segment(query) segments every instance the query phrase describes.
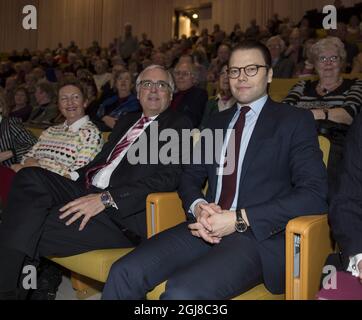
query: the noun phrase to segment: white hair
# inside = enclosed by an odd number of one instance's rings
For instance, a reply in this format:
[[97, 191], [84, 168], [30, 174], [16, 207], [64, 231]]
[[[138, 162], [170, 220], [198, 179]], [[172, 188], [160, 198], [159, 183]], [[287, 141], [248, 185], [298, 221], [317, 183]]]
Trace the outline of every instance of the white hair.
[[174, 81], [172, 76], [170, 72], [164, 67], [159, 65], [151, 65], [147, 67], [138, 75], [136, 82], [136, 86], [137, 94], [139, 91], [139, 86], [143, 78], [144, 73], [147, 71], [155, 69], [160, 69], [164, 71], [167, 74], [168, 78], [168, 83], [172, 94], [173, 92], [174, 94], [175, 86]]

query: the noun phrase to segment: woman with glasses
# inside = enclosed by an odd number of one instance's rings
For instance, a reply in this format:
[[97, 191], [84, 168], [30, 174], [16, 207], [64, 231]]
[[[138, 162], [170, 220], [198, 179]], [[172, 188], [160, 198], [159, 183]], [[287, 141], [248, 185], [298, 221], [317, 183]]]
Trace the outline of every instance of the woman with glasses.
[[217, 84], [217, 90], [218, 92], [216, 96], [211, 98], [207, 103], [204, 112], [203, 118], [199, 129], [203, 129], [206, 123], [211, 116], [217, 113], [228, 109], [236, 103], [236, 99], [232, 96], [230, 88], [229, 80], [227, 72], [228, 66], [226, 62], [221, 68], [218, 79]]
[[313, 114], [315, 120], [320, 134], [326, 135], [331, 140], [331, 147], [328, 165], [329, 185], [332, 189], [338, 173], [338, 167], [343, 155], [343, 149], [345, 137], [349, 127], [353, 120], [359, 112], [362, 104], [362, 81], [357, 79], [342, 79], [342, 73], [346, 59], [346, 52], [343, 44], [339, 38], [335, 37], [329, 37], [319, 41], [312, 46], [309, 52], [309, 60], [313, 65], [320, 79], [314, 81], [310, 80], [301, 80], [293, 87], [283, 102], [302, 108], [310, 110]]

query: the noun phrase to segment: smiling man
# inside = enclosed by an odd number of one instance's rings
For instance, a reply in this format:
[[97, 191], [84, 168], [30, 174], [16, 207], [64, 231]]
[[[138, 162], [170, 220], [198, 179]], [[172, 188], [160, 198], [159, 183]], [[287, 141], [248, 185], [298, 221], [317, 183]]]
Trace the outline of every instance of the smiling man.
[[[15, 299], [17, 295], [17, 283], [25, 258], [36, 261], [39, 257], [54, 256], [66, 256], [103, 248], [133, 247], [146, 237], [146, 223], [145, 212], [146, 198], [149, 193], [171, 191], [177, 189], [181, 172], [181, 161], [165, 165], [160, 162], [153, 164], [129, 164], [127, 153], [132, 152], [136, 142], [144, 138], [149, 142], [151, 138], [150, 127], [151, 123], [158, 126], [158, 132], [170, 128], [176, 130], [180, 137], [182, 128], [191, 129], [191, 123], [186, 117], [168, 110], [174, 88], [172, 77], [162, 66], [153, 65], [145, 69], [140, 75], [136, 83], [138, 96], [144, 112], [128, 114], [113, 130], [108, 142], [94, 160], [86, 166], [74, 172], [73, 181], [41, 168], [24, 168], [15, 177], [10, 194], [8, 204], [3, 214], [3, 220], [0, 226], [0, 299]], [[73, 96], [67, 103], [68, 112], [73, 112], [71, 105], [76, 103], [77, 97]], [[166, 141], [157, 143], [160, 149], [165, 145]], [[149, 155], [156, 150], [148, 150]]]
[[[229, 147], [230, 138], [227, 133], [223, 147], [215, 149], [234, 157], [235, 169], [230, 175], [217, 170], [218, 163], [186, 165], [180, 182], [179, 193], [189, 220], [148, 240], [113, 265], [103, 292], [103, 299], [141, 299], [158, 284], [167, 280], [165, 292], [161, 295], [161, 299], [227, 299], [232, 298], [262, 283], [274, 294], [281, 294], [285, 288], [285, 229], [289, 220], [301, 215], [319, 214], [327, 211], [327, 180], [312, 114], [305, 111], [274, 102], [268, 97], [267, 88], [272, 79], [271, 58], [268, 49], [257, 41], [243, 44], [234, 49], [229, 62], [228, 73], [232, 93], [238, 102], [233, 107], [210, 118], [205, 127], [212, 130], [223, 129], [225, 133], [234, 130], [235, 149]], [[206, 178], [208, 182], [208, 190], [205, 197], [201, 190]]]

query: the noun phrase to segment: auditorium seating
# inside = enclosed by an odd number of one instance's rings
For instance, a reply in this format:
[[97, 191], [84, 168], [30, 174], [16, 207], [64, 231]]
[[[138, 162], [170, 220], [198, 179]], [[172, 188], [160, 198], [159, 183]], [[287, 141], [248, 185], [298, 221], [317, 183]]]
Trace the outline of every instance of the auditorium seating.
[[[328, 253], [332, 251], [332, 247], [328, 232], [327, 216], [322, 214], [317, 216], [299, 217], [290, 221], [286, 229], [286, 265], [286, 295], [272, 295], [262, 284], [235, 298], [236, 300], [279, 299], [313, 299], [319, 284], [318, 277], [321, 273], [323, 263]], [[72, 271], [73, 286], [78, 292], [78, 297], [88, 296], [88, 291], [93, 281], [91, 279], [101, 282], [105, 282], [112, 263], [132, 250], [132, 248], [99, 250], [62, 258], [49, 258], [53, 261]], [[147, 236], [150, 237], [185, 220], [185, 215], [181, 205], [181, 201], [176, 192], [151, 194], [147, 198], [146, 204]], [[330, 146], [329, 141], [324, 137], [320, 136], [319, 141], [323, 154], [323, 159], [327, 162]], [[147, 299], [158, 299], [164, 288], [164, 282], [148, 294]]]

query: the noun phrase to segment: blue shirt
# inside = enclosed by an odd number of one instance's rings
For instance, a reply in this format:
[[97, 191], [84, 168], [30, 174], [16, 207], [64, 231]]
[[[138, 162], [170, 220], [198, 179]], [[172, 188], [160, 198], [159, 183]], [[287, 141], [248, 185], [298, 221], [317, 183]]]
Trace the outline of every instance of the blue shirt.
[[[246, 112], [245, 123], [242, 135], [240, 145], [239, 158], [237, 172], [237, 184], [233, 202], [231, 208], [228, 208], [230, 210], [235, 211], [237, 207], [238, 198], [239, 190], [239, 183], [241, 175], [244, 158], [247, 150], [248, 145], [256, 124], [258, 118], [269, 96], [265, 95], [247, 106], [251, 108], [247, 114]], [[247, 105], [242, 105], [238, 103], [238, 108], [229, 124], [228, 129], [222, 150], [223, 155], [221, 159], [220, 163], [223, 163], [225, 153], [229, 140], [231, 134], [235, 124], [239, 116], [241, 108]], [[222, 188], [222, 165], [221, 167], [217, 182], [215, 200], [215, 204], [219, 201]], [[190, 207], [190, 211], [195, 215], [194, 210], [196, 204], [201, 201], [205, 202], [205, 199], [196, 199]], [[225, 210], [227, 208], [222, 208]]]

